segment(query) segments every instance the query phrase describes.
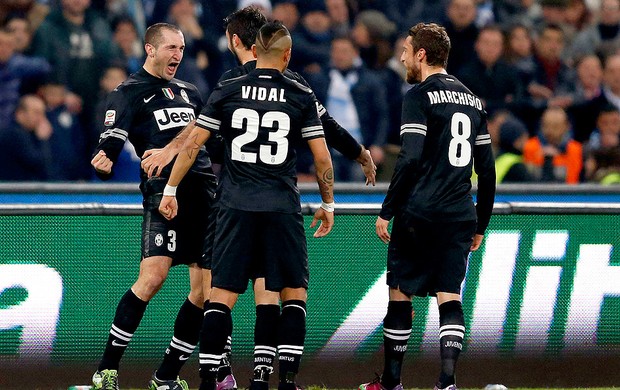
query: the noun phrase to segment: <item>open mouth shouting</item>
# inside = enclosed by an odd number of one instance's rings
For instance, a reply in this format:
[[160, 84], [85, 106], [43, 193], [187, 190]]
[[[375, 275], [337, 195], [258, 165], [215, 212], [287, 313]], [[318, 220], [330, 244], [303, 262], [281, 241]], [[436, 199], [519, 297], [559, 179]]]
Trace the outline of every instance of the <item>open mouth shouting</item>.
[[167, 75], [172, 76], [170, 77], [174, 76], [180, 63], [181, 62], [170, 62], [166, 67], [166, 71]]

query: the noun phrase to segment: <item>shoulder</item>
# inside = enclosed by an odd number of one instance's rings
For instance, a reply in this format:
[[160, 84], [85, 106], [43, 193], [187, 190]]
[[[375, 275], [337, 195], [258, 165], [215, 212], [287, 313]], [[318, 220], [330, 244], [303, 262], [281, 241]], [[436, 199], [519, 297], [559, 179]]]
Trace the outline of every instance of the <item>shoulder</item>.
[[293, 78], [291, 77], [286, 73], [283, 74], [283, 78], [287, 84], [291, 86], [291, 88], [301, 91], [301, 92], [309, 95], [313, 93], [312, 89], [305, 82], [305, 84], [299, 81], [301, 80], [305, 81], [301, 76], [293, 72], [290, 72], [296, 75], [297, 75], [298, 79]]

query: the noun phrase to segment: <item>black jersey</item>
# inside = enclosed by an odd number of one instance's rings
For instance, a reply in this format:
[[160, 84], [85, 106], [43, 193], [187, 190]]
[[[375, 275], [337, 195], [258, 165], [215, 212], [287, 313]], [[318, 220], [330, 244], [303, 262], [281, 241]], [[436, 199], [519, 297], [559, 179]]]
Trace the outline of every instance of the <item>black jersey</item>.
[[196, 125], [222, 136], [226, 151], [217, 199], [227, 207], [247, 211], [267, 211], [291, 213], [300, 211], [300, 198], [296, 183], [296, 155], [295, 148], [301, 141], [324, 137], [322, 126], [318, 117], [314, 94], [310, 89], [286, 77], [275, 69], [256, 69], [247, 75], [219, 83], [213, 91], [206, 106], [199, 115]]
[[[328, 146], [333, 148], [350, 160], [354, 160], [361, 154], [361, 146], [349, 132], [339, 125], [337, 121], [333, 118], [320, 102], [316, 101], [319, 116], [324, 130], [326, 142]], [[249, 73], [256, 68], [256, 61], [254, 60], [229, 70], [220, 77], [219, 81], [229, 80]], [[309, 84], [299, 73], [286, 69], [283, 73], [286, 77], [298, 82], [306, 87], [310, 88]]]
[[[107, 98], [104, 125], [95, 154], [100, 150], [104, 150], [107, 156], [115, 163], [125, 143], [129, 139], [140, 157], [147, 149], [164, 148], [191, 120], [196, 118], [202, 107], [203, 102], [198, 91], [194, 85], [177, 79], [167, 80], [155, 77], [141, 68], [139, 71], [131, 75], [112, 92]], [[210, 161], [204, 148], [202, 148], [190, 172], [209, 176], [209, 178], [215, 180]], [[172, 162], [162, 170], [161, 177], [168, 177], [172, 168]], [[141, 170], [141, 178], [144, 182], [147, 178], [145, 172]]]
[[[404, 214], [431, 221], [457, 221], [478, 220], [477, 232], [482, 234], [487, 226], [492, 212], [495, 190], [495, 171], [490, 136], [487, 131], [486, 116], [481, 100], [473, 94], [458, 79], [446, 74], [434, 74], [407, 92], [404, 99], [400, 134], [402, 145], [390, 186], [380, 214], [382, 218], [389, 220], [396, 214]], [[470, 194], [472, 167], [478, 175], [478, 203], [475, 208]]]

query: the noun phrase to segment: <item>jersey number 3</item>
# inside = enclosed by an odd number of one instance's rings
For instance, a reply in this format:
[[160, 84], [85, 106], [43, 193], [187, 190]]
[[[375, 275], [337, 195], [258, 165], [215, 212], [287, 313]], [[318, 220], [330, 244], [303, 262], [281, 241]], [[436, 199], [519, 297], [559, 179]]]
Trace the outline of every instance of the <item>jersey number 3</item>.
[[450, 164], [456, 167], [465, 167], [470, 163], [472, 156], [472, 148], [469, 142], [469, 138], [471, 134], [471, 120], [465, 113], [457, 112], [453, 114], [451, 121], [451, 132], [452, 138], [449, 145], [448, 155]]
[[[234, 111], [231, 126], [236, 129], [244, 130], [244, 121], [245, 123], [245, 132], [234, 138], [232, 142], [231, 155], [232, 160], [240, 161], [250, 163], [256, 163], [258, 158], [261, 162], [271, 165], [277, 165], [283, 163], [286, 159], [288, 152], [288, 140], [286, 137], [290, 130], [290, 118], [286, 113], [277, 111], [270, 111], [265, 113], [261, 119], [257, 111], [245, 108], [241, 108]], [[275, 151], [271, 145], [259, 145], [259, 153], [243, 151], [244, 146], [255, 141], [258, 137], [260, 126], [264, 128], [277, 128], [276, 131], [269, 132], [268, 141], [275, 143]]]

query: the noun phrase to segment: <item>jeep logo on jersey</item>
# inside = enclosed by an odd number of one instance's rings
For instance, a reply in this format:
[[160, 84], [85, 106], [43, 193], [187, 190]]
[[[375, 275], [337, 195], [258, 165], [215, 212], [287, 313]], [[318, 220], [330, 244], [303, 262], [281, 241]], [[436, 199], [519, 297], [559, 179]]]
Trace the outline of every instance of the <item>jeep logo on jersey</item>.
[[171, 88], [162, 88], [162, 90], [165, 96], [170, 99], [173, 100], [174, 98], [174, 94]]
[[180, 126], [183, 126], [187, 124], [191, 121], [195, 119], [195, 114], [193, 109], [184, 107], [176, 107], [174, 108], [167, 108], [155, 111], [154, 112], [154, 116], [160, 130], [164, 130]]

